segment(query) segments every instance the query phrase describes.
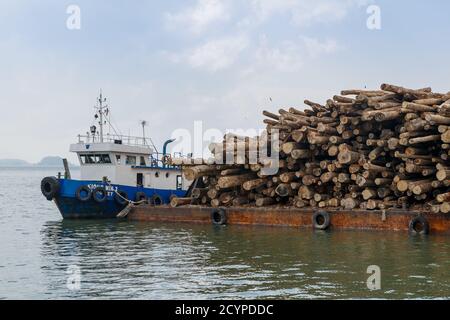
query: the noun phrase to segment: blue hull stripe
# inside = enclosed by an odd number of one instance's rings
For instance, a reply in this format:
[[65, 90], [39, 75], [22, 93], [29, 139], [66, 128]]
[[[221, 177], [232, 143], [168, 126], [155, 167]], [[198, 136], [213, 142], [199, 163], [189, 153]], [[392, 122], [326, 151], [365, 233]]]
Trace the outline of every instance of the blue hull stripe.
[[[172, 195], [183, 197], [187, 191], [184, 190], [170, 190], [128, 186], [120, 185], [114, 185], [108, 186], [101, 181], [87, 181], [60, 179], [60, 193], [55, 199], [57, 206], [63, 217], [68, 219], [75, 218], [113, 218], [125, 207], [117, 203], [114, 199], [114, 193], [111, 187], [118, 191], [123, 191], [127, 193], [129, 199], [134, 201], [136, 197], [136, 192], [144, 192], [149, 198], [156, 194], [162, 198], [164, 203], [169, 203]], [[102, 203], [98, 203], [91, 198], [85, 202], [79, 201], [76, 197], [76, 191], [81, 186], [87, 186], [92, 190], [96, 187], [101, 186], [107, 188], [107, 200]]]

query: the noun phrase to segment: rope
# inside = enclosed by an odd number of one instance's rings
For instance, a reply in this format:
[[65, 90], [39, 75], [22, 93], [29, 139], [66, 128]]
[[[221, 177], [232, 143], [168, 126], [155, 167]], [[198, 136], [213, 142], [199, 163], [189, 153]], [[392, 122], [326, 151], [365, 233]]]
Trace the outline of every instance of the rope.
[[127, 204], [124, 209], [123, 209], [115, 216], [118, 218], [122, 218], [126, 217], [131, 210], [133, 208], [136, 206], [144, 203], [148, 201], [147, 200], [133, 201], [128, 199], [123, 196], [116, 190], [115, 190], [109, 182], [110, 181], [104, 181], [111, 189], [114, 193], [116, 195], [122, 199], [127, 202]]

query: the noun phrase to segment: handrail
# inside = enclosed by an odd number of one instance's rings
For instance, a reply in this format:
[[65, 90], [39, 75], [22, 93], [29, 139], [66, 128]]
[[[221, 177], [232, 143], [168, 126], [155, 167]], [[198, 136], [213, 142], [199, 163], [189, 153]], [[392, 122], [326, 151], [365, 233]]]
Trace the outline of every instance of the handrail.
[[[130, 146], [137, 146], [146, 147], [150, 148], [150, 146], [145, 138], [141, 137], [134, 136], [120, 135], [106, 134], [103, 138], [103, 143], [109, 143], [122, 144]], [[88, 135], [78, 135], [78, 143], [101, 143], [99, 135], [92, 135], [86, 134]]]

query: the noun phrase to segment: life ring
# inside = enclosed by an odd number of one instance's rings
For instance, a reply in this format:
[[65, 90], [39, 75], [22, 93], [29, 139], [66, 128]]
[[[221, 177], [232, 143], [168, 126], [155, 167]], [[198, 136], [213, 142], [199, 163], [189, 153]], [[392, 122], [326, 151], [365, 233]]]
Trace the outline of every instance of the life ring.
[[98, 203], [102, 203], [106, 201], [107, 199], [107, 192], [105, 188], [103, 187], [96, 187], [92, 192], [92, 198]]
[[221, 208], [216, 209], [212, 210], [211, 215], [211, 219], [213, 224], [216, 225], [223, 225], [227, 224], [227, 215], [225, 210]]
[[164, 200], [163, 199], [160, 195], [156, 194], [155, 194], [151, 197], [150, 202], [151, 204], [155, 206], [158, 206], [164, 204]]
[[147, 195], [143, 192], [137, 192], [135, 196], [135, 201], [137, 202], [146, 201], [148, 200]]
[[430, 229], [428, 220], [424, 217], [422, 216], [418, 216], [414, 218], [409, 222], [409, 226], [408, 228], [410, 233], [415, 234], [420, 234], [424, 235], [429, 234], [429, 229]]
[[46, 177], [42, 179], [41, 184], [41, 191], [44, 196], [50, 201], [58, 195], [60, 190], [60, 184], [59, 180], [55, 177]]
[[312, 224], [314, 229], [321, 230], [325, 230], [329, 228], [331, 219], [330, 220], [330, 215], [328, 212], [324, 211], [317, 211], [319, 212], [315, 212], [312, 217]]
[[128, 194], [124, 191], [117, 191], [114, 196], [115, 201], [120, 205], [124, 206], [124, 205], [128, 204]]
[[76, 193], [76, 197], [79, 201], [84, 202], [88, 201], [91, 198], [92, 194], [92, 190], [88, 187], [84, 185], [77, 188]]

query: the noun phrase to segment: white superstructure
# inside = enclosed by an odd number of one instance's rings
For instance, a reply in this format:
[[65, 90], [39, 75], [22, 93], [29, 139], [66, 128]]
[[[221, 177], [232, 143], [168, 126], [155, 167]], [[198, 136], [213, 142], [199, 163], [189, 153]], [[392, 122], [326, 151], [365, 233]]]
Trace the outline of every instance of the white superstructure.
[[170, 166], [167, 160], [171, 157], [166, 152], [166, 145], [174, 140], [167, 140], [162, 154], [156, 152], [148, 143], [144, 132], [143, 137], [124, 136], [119, 134], [103, 133], [104, 125], [108, 123], [112, 127], [109, 118], [110, 113], [108, 107], [103, 105], [105, 100], [100, 93], [95, 119], [99, 120], [99, 132], [94, 124], [91, 128], [90, 133], [78, 136], [78, 142], [70, 146], [70, 151], [76, 153], [80, 164], [81, 180], [100, 181], [106, 179], [113, 184], [129, 186], [140, 186], [146, 188], [181, 190], [186, 190], [180, 168]]

